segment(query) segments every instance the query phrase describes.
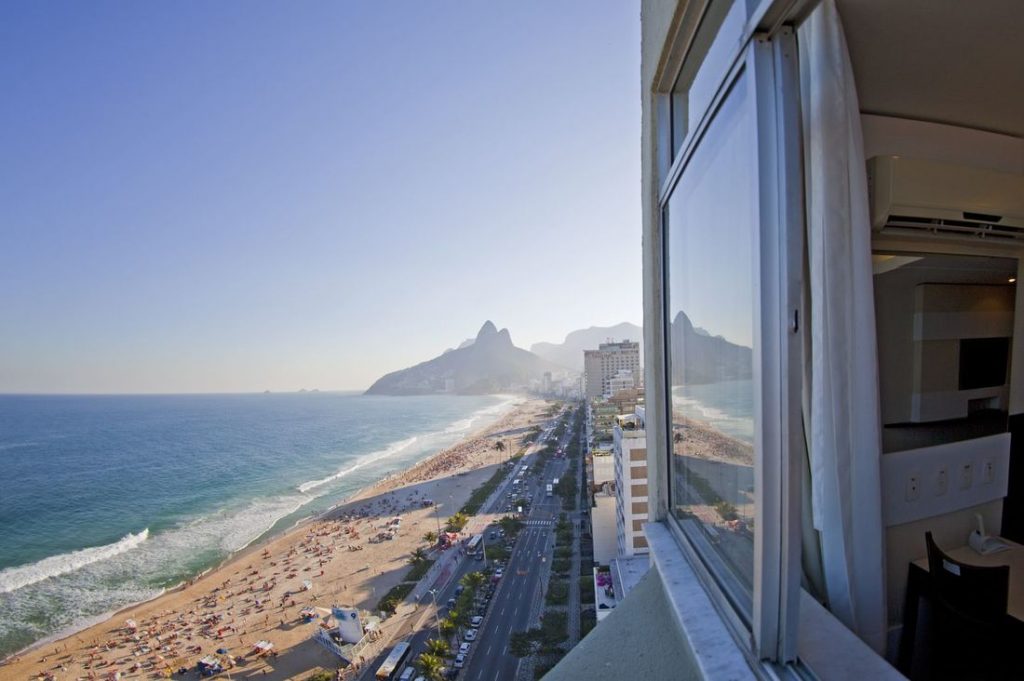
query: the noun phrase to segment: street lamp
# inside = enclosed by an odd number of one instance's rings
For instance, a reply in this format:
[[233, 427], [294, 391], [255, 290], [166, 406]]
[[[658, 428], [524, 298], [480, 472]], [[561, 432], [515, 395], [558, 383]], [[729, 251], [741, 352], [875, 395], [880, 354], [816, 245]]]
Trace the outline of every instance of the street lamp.
[[437, 605], [436, 596], [437, 592], [436, 589], [431, 589], [427, 592], [429, 592], [432, 598], [433, 604], [435, 608], [435, 618], [438, 640], [443, 640], [440, 629], [440, 624], [439, 609]]

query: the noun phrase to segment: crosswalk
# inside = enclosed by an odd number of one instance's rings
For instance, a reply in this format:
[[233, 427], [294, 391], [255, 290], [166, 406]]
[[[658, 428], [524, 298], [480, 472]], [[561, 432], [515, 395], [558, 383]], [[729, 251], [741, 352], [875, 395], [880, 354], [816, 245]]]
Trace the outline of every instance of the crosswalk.
[[550, 520], [526, 520], [522, 522], [526, 526], [551, 526], [554, 522]]

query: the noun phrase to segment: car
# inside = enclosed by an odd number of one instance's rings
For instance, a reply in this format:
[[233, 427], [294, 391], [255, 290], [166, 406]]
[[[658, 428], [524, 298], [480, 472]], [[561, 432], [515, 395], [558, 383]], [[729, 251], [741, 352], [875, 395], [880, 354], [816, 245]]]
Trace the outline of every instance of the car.
[[455, 587], [455, 596], [458, 597], [463, 592], [464, 588], [461, 584]]
[[473, 617], [472, 617], [470, 622], [472, 627], [479, 627], [482, 622], [483, 617], [478, 615]]
[[454, 666], [457, 670], [463, 668], [465, 661], [466, 656], [460, 653], [456, 657], [454, 662]]
[[503, 575], [503, 568], [498, 568], [495, 572], [494, 576], [500, 579]]
[[464, 642], [460, 644], [458, 653], [464, 655], [468, 653], [472, 644], [468, 642]]
[[449, 598], [447, 602], [447, 607], [450, 609], [455, 607], [456, 603], [456, 599], [454, 598]]
[[470, 628], [465, 632], [464, 637], [464, 641], [471, 642], [475, 640], [477, 636], [478, 630], [474, 628]]

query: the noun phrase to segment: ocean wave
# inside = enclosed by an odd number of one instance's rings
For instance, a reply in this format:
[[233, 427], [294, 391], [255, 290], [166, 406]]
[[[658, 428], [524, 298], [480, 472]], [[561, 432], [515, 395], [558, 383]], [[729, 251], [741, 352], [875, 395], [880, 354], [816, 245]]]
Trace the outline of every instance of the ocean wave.
[[413, 436], [406, 439], [392, 443], [383, 449], [372, 452], [360, 458], [350, 465], [339, 470], [333, 474], [322, 479], [304, 482], [297, 486], [298, 491], [305, 494], [312, 490], [344, 477], [357, 470], [370, 464], [387, 458], [396, 454], [409, 447], [418, 440], [420, 436]]
[[139, 546], [149, 538], [149, 530], [147, 528], [136, 534], [128, 534], [117, 542], [107, 545], [82, 549], [46, 558], [31, 564], [8, 568], [0, 572], [0, 593], [10, 593], [29, 585], [51, 578], [60, 576], [83, 568], [89, 565], [115, 557]]
[[[108, 547], [87, 550], [94, 559], [74, 570], [50, 573], [51, 578], [32, 579], [0, 598], [4, 617], [0, 617], [0, 642], [50, 640], [107, 618], [113, 611], [157, 597], [183, 580], [243, 549], [266, 534], [276, 523], [312, 500], [311, 496], [293, 494], [252, 501], [246, 505], [198, 517], [184, 524], [148, 536], [148, 529]], [[129, 550], [109, 551], [102, 555], [97, 551], [127, 544], [125, 540], [144, 536], [148, 537]], [[62, 556], [57, 556], [23, 568], [10, 569], [0, 574], [6, 578], [14, 570], [37, 567]]]

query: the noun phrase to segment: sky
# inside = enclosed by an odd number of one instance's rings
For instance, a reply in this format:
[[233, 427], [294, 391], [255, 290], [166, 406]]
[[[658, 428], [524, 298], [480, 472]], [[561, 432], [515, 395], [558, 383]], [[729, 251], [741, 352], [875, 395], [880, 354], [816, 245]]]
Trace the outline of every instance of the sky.
[[0, 5], [0, 337], [0, 392], [225, 392], [365, 388], [380, 375], [430, 358], [474, 335], [486, 319], [509, 329], [518, 346], [559, 340], [579, 327], [641, 321], [639, 5], [623, 0], [407, 1], [366, 2], [66, 3], [21, 0]]

